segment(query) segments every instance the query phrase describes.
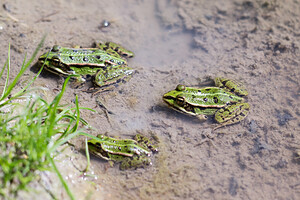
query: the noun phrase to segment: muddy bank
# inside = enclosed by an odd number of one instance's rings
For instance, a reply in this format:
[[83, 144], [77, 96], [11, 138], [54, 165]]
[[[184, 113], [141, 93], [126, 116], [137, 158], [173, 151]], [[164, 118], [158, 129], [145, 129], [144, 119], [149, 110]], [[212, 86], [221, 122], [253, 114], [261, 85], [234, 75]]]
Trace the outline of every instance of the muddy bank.
[[[111, 92], [102, 94], [97, 97], [115, 114], [109, 116], [110, 122], [97, 104], [94, 96], [70, 87], [64, 97], [65, 103], [72, 104], [77, 93], [81, 106], [96, 109], [97, 113], [83, 111], [82, 116], [96, 129], [90, 132], [94, 135], [107, 132], [113, 136], [126, 138], [135, 135], [138, 130], [148, 136], [154, 133], [160, 140], [160, 151], [154, 158], [153, 166], [143, 169], [119, 171], [118, 167], [110, 167], [107, 162], [92, 157], [92, 172], [98, 178], [83, 179], [78, 169], [84, 168], [85, 156], [76, 148], [71, 148], [66, 152], [61, 154], [57, 162], [65, 178], [67, 178], [73, 192], [80, 199], [90, 194], [93, 198], [150, 199], [154, 198], [167, 199], [229, 199], [234, 197], [241, 199], [296, 199], [300, 195], [299, 176], [299, 162], [295, 156], [296, 149], [300, 147], [299, 100], [300, 60], [299, 56], [300, 18], [300, 5], [298, 1], [198, 1], [192, 0], [170, 1], [141, 1], [126, 0], [100, 1], [93, 0], [83, 1], [38, 1], [22, 2], [14, 0], [2, 2], [0, 20], [0, 41], [2, 48], [0, 55], [0, 65], [4, 64], [7, 55], [8, 41], [12, 46], [12, 74], [18, 73], [25, 52], [30, 56], [44, 33], [48, 33], [43, 53], [55, 44], [70, 47], [77, 45], [89, 48], [95, 40], [114, 41], [135, 52], [136, 56], [128, 61], [129, 65], [138, 71], [130, 81], [119, 86]], [[162, 95], [167, 91], [174, 89], [178, 83], [196, 86], [208, 77], [223, 76], [237, 79], [245, 84], [250, 94], [247, 100], [251, 105], [250, 115], [241, 123], [218, 130], [212, 143], [200, 143], [215, 125], [212, 119], [201, 123], [196, 119], [171, 110], [162, 101]], [[45, 73], [35, 82], [35, 86], [45, 86], [50, 90], [44, 95], [49, 98], [57, 94], [63, 81], [58, 77], [49, 73]], [[57, 183], [46, 178], [47, 187], [59, 196], [66, 196]], [[106, 28], [100, 27], [104, 19], [110, 21], [111, 25]], [[82, 147], [83, 138], [72, 141], [78, 147]], [[37, 194], [33, 192], [28, 196], [42, 195], [45, 199], [51, 198], [47, 193]], [[34, 72], [30, 71], [23, 77], [23, 81], [33, 76]]]

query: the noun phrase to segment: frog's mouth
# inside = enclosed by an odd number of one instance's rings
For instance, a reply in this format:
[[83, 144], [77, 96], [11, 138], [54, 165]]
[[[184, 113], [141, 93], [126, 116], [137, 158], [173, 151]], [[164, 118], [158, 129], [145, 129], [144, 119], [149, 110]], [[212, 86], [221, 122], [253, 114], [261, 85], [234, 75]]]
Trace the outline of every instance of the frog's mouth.
[[191, 115], [195, 116], [197, 115], [195, 111], [195, 106], [193, 106], [187, 103], [182, 103], [181, 101], [181, 105], [178, 104], [176, 99], [175, 99], [172, 97], [168, 96], [164, 96], [163, 99], [168, 105], [168, 106], [177, 111], [182, 113]]
[[88, 143], [88, 148], [89, 148], [91, 153], [96, 156], [102, 158], [106, 160], [109, 160], [109, 156], [107, 151], [106, 153], [101, 147], [101, 144], [100, 146], [96, 144], [90, 143]]

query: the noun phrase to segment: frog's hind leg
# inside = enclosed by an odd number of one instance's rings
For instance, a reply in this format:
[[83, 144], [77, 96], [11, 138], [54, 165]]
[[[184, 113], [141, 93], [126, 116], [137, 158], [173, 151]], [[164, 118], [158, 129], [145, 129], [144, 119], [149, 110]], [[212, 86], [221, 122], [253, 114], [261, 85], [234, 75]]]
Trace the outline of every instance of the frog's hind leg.
[[[117, 53], [120, 58], [119, 54], [120, 55], [125, 56], [129, 58], [133, 57], [134, 55], [135, 54], [131, 51], [126, 49], [120, 45], [112, 42], [108, 42], [102, 43], [100, 42], [96, 44], [98, 48], [102, 49], [114, 55], [115, 57]], [[113, 53], [114, 52], [115, 52], [114, 54]]]
[[100, 69], [96, 74], [93, 81], [95, 87], [90, 88], [85, 92], [89, 92], [94, 94], [93, 95], [100, 93], [104, 91], [109, 91], [116, 87], [119, 83], [123, 82], [127, 82], [131, 77], [134, 73], [136, 71], [129, 67], [116, 67], [116, 68], [109, 66], [108, 65], [106, 69]]
[[248, 103], [235, 103], [237, 104], [230, 105], [223, 108], [216, 112], [215, 116], [215, 120], [221, 124], [213, 129], [214, 130], [215, 130], [224, 126], [231, 125], [239, 122], [245, 119], [249, 112], [250, 106]]
[[214, 79], [214, 81], [216, 86], [222, 88], [226, 88], [228, 90], [241, 96], [247, 96], [248, 94], [248, 93], [244, 85], [241, 83], [235, 80], [228, 79], [226, 78], [218, 77]]
[[123, 160], [120, 164], [120, 170], [134, 169], [143, 167], [147, 166], [152, 165], [151, 159], [148, 157], [140, 156], [136, 155], [132, 157], [127, 157], [123, 159]]
[[105, 43], [98, 43], [97, 42], [96, 47], [105, 51], [109, 54], [115, 57], [120, 58], [121, 58], [121, 57], [118, 52], [109, 46]]

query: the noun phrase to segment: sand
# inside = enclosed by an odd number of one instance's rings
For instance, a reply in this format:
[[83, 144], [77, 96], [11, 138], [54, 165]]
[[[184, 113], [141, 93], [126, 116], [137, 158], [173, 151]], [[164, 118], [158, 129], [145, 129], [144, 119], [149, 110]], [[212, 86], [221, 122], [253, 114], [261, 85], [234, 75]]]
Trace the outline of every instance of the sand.
[[[90, 177], [83, 177], [79, 170], [84, 168], [87, 159], [81, 151], [85, 137], [80, 137], [73, 141], [75, 148], [68, 147], [56, 160], [59, 167], [77, 199], [83, 199], [89, 195], [93, 199], [288, 199], [300, 199], [300, 161], [294, 153], [300, 148], [300, 65], [299, 47], [300, 35], [300, 2], [295, 0], [277, 1], [231, 1], [227, 0], [211, 1], [183, 0], [179, 1], [171, 0], [109, 0], [99, 1], [95, 0], [75, 1], [57, 0], [53, 1], [37, 0], [28, 1], [4, 0], [0, 9], [0, 67], [4, 64], [7, 55], [8, 43], [12, 46], [11, 59], [12, 77], [18, 72], [25, 54], [31, 55], [43, 35], [47, 33], [45, 44], [39, 55], [47, 51], [55, 44], [67, 47], [79, 46], [90, 47], [94, 41], [112, 41], [121, 44], [135, 53], [135, 57], [128, 60], [128, 65], [137, 70], [134, 76], [127, 82], [116, 87], [113, 91], [103, 93], [95, 97], [78, 89], [69, 87], [62, 102], [74, 105], [75, 95], [78, 95], [80, 106], [94, 108], [96, 113], [82, 111], [82, 115], [95, 129], [88, 132], [92, 134], [106, 133], [112, 137], [129, 138], [139, 132], [149, 136], [154, 135], [159, 138], [159, 153], [154, 155], [152, 166], [135, 170], [120, 171], [117, 165], [112, 167], [105, 161], [92, 157]], [[246, 119], [238, 124], [211, 131], [217, 125], [211, 118], [205, 122], [170, 109], [162, 100], [162, 94], [175, 88], [178, 83], [193, 86], [212, 85], [208, 78], [222, 76], [235, 79], [244, 83], [249, 92], [246, 101], [250, 103], [252, 109]], [[32, 188], [39, 188], [39, 193], [33, 191], [19, 195], [18, 199], [51, 199], [50, 195], [40, 185], [48, 188], [60, 199], [66, 198], [66, 194], [60, 184], [52, 173], [41, 173], [42, 181], [32, 183]], [[43, 86], [49, 89], [43, 96], [49, 100], [60, 91], [63, 79], [45, 71], [35, 82], [33, 86]], [[97, 98], [112, 112], [108, 120], [102, 109], [96, 103]], [[18, 86], [22, 87], [23, 81], [35, 76], [33, 68], [24, 75]], [[108, 20], [111, 24], [107, 27], [103, 27], [103, 20]], [[214, 138], [206, 142], [201, 142], [209, 136]]]

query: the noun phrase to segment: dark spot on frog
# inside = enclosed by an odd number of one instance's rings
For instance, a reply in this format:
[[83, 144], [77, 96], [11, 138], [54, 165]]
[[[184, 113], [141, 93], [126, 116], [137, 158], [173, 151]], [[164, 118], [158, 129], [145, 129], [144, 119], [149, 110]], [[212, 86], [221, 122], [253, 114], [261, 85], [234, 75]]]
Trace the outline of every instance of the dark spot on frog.
[[206, 102], [207, 102], [208, 99], [207, 98], [203, 98], [203, 101]]
[[[230, 91], [233, 93], [235, 93], [235, 88], [232, 88]], [[230, 98], [232, 98], [231, 96]]]
[[217, 97], [213, 97], [213, 99], [214, 103], [218, 103], [218, 98]]
[[83, 61], [87, 62], [89, 60], [87, 59], [89, 58], [85, 57], [84, 56]]
[[70, 59], [73, 60], [74, 60], [74, 57], [73, 56], [69, 56]]
[[99, 59], [102, 57], [99, 55], [97, 55], [96, 58]]
[[221, 82], [223, 86], [226, 85], [227, 81], [228, 83], [228, 80], [225, 80], [221, 81]]

